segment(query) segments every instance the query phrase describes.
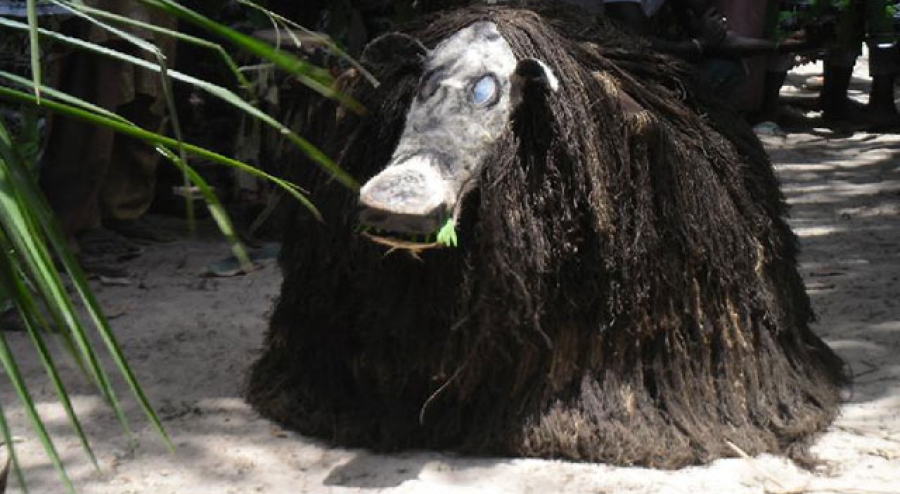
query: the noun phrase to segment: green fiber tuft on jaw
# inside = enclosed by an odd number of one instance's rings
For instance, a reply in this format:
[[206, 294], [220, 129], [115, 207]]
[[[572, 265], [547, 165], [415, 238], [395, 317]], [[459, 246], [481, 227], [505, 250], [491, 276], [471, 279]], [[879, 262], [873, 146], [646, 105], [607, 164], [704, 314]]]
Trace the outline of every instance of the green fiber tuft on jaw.
[[441, 244], [447, 247], [458, 247], [458, 240], [455, 228], [455, 221], [452, 217], [447, 219], [447, 221], [437, 234], [437, 243]]

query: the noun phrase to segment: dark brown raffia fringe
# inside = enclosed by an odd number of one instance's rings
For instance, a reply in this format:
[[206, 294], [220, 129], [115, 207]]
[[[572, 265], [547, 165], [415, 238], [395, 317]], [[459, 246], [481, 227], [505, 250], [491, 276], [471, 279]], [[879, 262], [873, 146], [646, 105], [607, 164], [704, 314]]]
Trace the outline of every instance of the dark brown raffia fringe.
[[[421, 261], [402, 253], [391, 254], [356, 234], [356, 196], [305, 164], [291, 163], [290, 177], [309, 189], [326, 217], [322, 224], [296, 206], [286, 226], [282, 259], [284, 282], [261, 357], [252, 368], [247, 398], [261, 413], [290, 428], [342, 444], [376, 449], [441, 448], [475, 454], [544, 457], [673, 468], [734, 455], [729, 442], [750, 454], [766, 452], [802, 456], [811, 438], [835, 418], [845, 377], [842, 361], [807, 327], [813, 313], [796, 267], [797, 241], [784, 221], [786, 206], [768, 158], [749, 128], [705, 91], [697, 88], [682, 65], [650, 52], [640, 39], [555, 13], [482, 7], [445, 12], [413, 34], [429, 46], [477, 20], [495, 21], [517, 56], [543, 59], [562, 81], [558, 93], [529, 96], [485, 165], [478, 190], [467, 198], [459, 230], [460, 248], [424, 252]], [[420, 74], [413, 64], [383, 68], [378, 90], [359, 79], [348, 90], [371, 111], [363, 118], [323, 103], [306, 131], [347, 170], [363, 181], [387, 165]]]

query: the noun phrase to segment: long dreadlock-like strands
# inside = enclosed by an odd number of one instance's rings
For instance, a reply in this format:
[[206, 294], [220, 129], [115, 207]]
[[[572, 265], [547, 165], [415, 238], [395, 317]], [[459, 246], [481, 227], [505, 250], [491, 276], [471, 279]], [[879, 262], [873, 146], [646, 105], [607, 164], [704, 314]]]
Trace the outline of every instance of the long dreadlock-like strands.
[[[736, 116], [693, 84], [682, 65], [650, 52], [639, 39], [565, 15], [499, 7], [447, 11], [412, 33], [429, 47], [478, 20], [494, 21], [518, 58], [542, 59], [563, 83], [555, 94], [527, 95], [485, 164], [477, 190], [467, 198], [459, 224], [460, 249], [423, 251], [421, 263], [407, 256], [391, 255], [356, 233], [356, 197], [303, 166], [291, 177], [310, 189], [327, 219], [323, 225], [295, 210], [287, 226], [282, 262], [285, 278], [262, 358], [253, 366], [248, 397], [261, 412], [301, 432], [374, 448], [449, 447], [476, 453], [554, 457], [671, 468], [733, 455], [729, 442], [748, 452], [802, 454], [809, 438], [834, 419], [844, 378], [841, 360], [807, 327], [812, 314], [796, 265], [796, 240], [783, 219], [787, 208], [764, 150]], [[420, 76], [415, 66], [400, 65], [386, 69], [378, 89], [360, 82], [349, 89], [371, 112], [366, 116], [342, 115], [324, 102], [316, 116], [321, 144], [360, 180], [373, 176], [389, 161]]]

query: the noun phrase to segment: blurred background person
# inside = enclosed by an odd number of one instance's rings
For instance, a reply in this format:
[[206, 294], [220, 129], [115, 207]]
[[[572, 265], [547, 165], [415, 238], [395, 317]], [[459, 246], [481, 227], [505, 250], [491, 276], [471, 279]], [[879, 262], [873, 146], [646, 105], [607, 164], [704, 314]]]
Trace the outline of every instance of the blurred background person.
[[[153, 200], [157, 165], [161, 157], [152, 146], [104, 128], [61, 117], [50, 119], [46, 148], [41, 165], [40, 183], [84, 269], [90, 273], [106, 276], [124, 276], [128, 273], [116, 264], [141, 252], [137, 243], [174, 240], [172, 234], [151, 225], [144, 216]], [[51, 53], [48, 62], [48, 85], [118, 114], [145, 129], [156, 132], [163, 131], [165, 108], [163, 84], [160, 74], [118, 60], [66, 46]], [[64, 34], [85, 39], [112, 49], [156, 62], [155, 57], [96, 25], [75, 17], [64, 22], [61, 28]], [[174, 28], [176, 21], [134, 0], [86, 0], [87, 5], [158, 26]], [[172, 65], [176, 44], [171, 38], [142, 29], [122, 27], [125, 31], [156, 43]]]

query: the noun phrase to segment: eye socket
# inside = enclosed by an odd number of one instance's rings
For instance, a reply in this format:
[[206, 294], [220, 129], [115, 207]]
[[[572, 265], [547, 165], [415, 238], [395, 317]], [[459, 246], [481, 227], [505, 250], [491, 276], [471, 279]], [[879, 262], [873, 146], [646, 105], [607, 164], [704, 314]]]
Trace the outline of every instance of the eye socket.
[[475, 104], [479, 106], [486, 106], [493, 103], [497, 100], [498, 88], [499, 85], [497, 79], [492, 75], [485, 75], [478, 80], [473, 86], [471, 91], [472, 95], [472, 99]]
[[444, 77], [445, 70], [440, 69], [436, 69], [427, 72], [423, 75], [418, 92], [418, 98], [422, 101], [430, 99], [437, 91], [440, 86], [440, 82]]

